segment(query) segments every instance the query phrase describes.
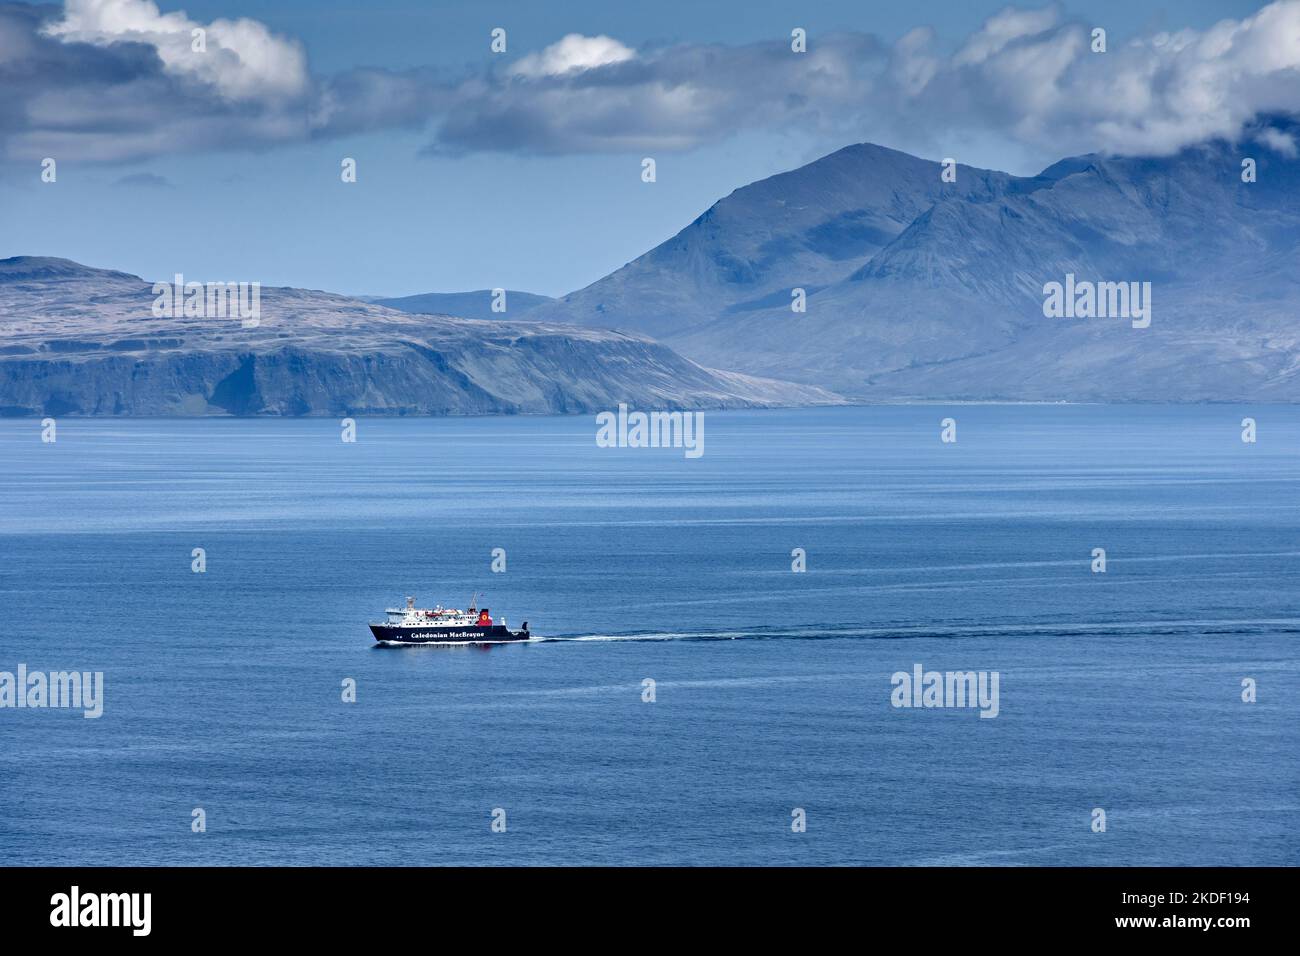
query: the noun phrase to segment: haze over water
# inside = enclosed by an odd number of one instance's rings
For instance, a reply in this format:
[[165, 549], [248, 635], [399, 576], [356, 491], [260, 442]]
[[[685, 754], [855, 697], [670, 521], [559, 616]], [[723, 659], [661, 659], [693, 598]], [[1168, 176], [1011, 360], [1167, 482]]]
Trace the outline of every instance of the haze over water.
[[[36, 420], [0, 420], [0, 669], [104, 671], [104, 716], [86, 721], [78, 711], [0, 709], [0, 855], [12, 864], [550, 864], [1286, 864], [1300, 851], [1299, 417], [1293, 407], [894, 406], [706, 414], [705, 455], [688, 460], [680, 449], [598, 449], [593, 418], [360, 419], [356, 444], [342, 443], [338, 420], [59, 420], [56, 444], [42, 444]], [[492, 613], [547, 640], [487, 648], [374, 648], [365, 624], [407, 596], [463, 608], [476, 590]], [[924, 669], [1000, 672], [1000, 711], [891, 708], [891, 674]], [[957, 418], [958, 443], [940, 443], [940, 418]], [[1259, 442], [1242, 443], [1240, 420], [1258, 419]], [[807, 833], [791, 833], [791, 809], [807, 810]], [[1242, 703], [1242, 678], [1258, 681], [1258, 702]], [[1107, 549], [1107, 573], [1089, 571], [1095, 547]], [[490, 572], [493, 548], [506, 549], [507, 573]], [[791, 572], [792, 549], [807, 551], [807, 573]], [[207, 572], [191, 572], [192, 549], [206, 549]], [[357, 681], [357, 703], [340, 701], [344, 678]], [[206, 811], [207, 833], [191, 833], [193, 809]], [[1089, 829], [1095, 807], [1107, 811], [1106, 833]], [[496, 807], [507, 811], [506, 833], [488, 828]], [[642, 702], [644, 679], [655, 680], [656, 702]]]

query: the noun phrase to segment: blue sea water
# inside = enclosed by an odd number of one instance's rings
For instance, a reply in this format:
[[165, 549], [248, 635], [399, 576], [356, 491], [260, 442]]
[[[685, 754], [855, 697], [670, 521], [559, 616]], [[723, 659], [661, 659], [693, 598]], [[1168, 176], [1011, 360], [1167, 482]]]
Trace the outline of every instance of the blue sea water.
[[[1300, 850], [1300, 410], [1288, 407], [903, 406], [706, 414], [705, 455], [692, 461], [679, 450], [597, 448], [592, 417], [362, 420], [350, 445], [335, 420], [61, 421], [52, 445], [34, 420], [0, 421], [0, 669], [103, 671], [104, 716], [89, 721], [73, 710], [0, 709], [0, 859], [9, 864], [1295, 864]], [[476, 590], [495, 613], [547, 640], [482, 648], [374, 648], [364, 625], [406, 596], [463, 607]], [[891, 707], [892, 673], [923, 669], [999, 672], [999, 712]], [[958, 442], [940, 443], [940, 418], [957, 418]], [[1259, 442], [1242, 443], [1240, 420], [1258, 419]], [[492, 549], [506, 549], [506, 573], [491, 572]], [[1106, 574], [1089, 569], [1096, 547], [1107, 550]], [[1257, 681], [1257, 702], [1242, 702], [1242, 679]], [[206, 550], [206, 573], [191, 571], [193, 548]], [[806, 550], [807, 572], [791, 571], [793, 549]], [[1106, 832], [1092, 832], [1093, 808], [1106, 811]], [[191, 832], [193, 810], [205, 811], [206, 833]], [[505, 810], [506, 832], [491, 831], [493, 809]], [[806, 811], [806, 833], [791, 830], [794, 809]], [[356, 681], [356, 703], [341, 700], [346, 678]]]

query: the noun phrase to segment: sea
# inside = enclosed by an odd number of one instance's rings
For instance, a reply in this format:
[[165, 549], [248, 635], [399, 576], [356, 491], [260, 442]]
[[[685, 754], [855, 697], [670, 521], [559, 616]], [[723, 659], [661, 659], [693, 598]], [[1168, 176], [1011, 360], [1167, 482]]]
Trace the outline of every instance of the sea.
[[[1288, 406], [903, 405], [704, 413], [704, 450], [598, 446], [596, 417], [356, 418], [354, 436], [339, 419], [76, 420], [0, 420], [0, 671], [101, 673], [99, 717], [75, 707], [0, 706], [0, 861], [52, 865], [1232, 865], [1300, 863], [1300, 409]], [[515, 629], [528, 621], [533, 641], [489, 646], [377, 648], [366, 626], [411, 595], [419, 606], [483, 607]], [[948, 692], [947, 674], [977, 674], [997, 696], [984, 705]]]

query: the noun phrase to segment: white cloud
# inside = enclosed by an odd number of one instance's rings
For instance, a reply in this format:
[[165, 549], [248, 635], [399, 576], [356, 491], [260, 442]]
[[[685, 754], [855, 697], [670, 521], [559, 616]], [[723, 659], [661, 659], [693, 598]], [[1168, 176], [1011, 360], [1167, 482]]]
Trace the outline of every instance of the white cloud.
[[1297, 148], [1290, 123], [1268, 133], [1260, 116], [1300, 113], [1300, 0], [1276, 0], [1243, 20], [1227, 19], [1204, 29], [1109, 37], [1108, 53], [1090, 51], [1088, 23], [1067, 19], [1058, 5], [1034, 10], [1003, 9], [948, 53], [934, 30], [919, 27], [892, 44], [863, 32], [812, 33], [807, 54], [793, 54], [785, 37], [750, 44], [692, 43], [634, 49], [613, 37], [573, 34], [515, 61], [451, 75], [434, 69], [357, 69], [326, 77], [311, 77], [300, 45], [252, 20], [215, 20], [207, 25], [208, 54], [191, 52], [190, 32], [200, 25], [182, 13], [161, 13], [153, 0], [67, 0], [64, 9], [0, 2], [0, 50], [9, 84], [0, 100], [0, 156], [70, 155], [91, 160], [142, 158], [172, 151], [266, 146], [401, 127], [432, 130], [431, 151], [561, 154], [689, 149], [753, 129], [797, 135], [808, 152], [866, 138], [925, 155], [952, 155], [966, 143], [1020, 157], [1016, 170], [1077, 153], [1163, 154], [1212, 137], [1252, 138], [1287, 155]]
[[[163, 14], [152, 0], [66, 0], [62, 19], [48, 24], [43, 33], [61, 40], [104, 46], [130, 41], [153, 46], [168, 73], [191, 78], [214, 87], [222, 96], [232, 100], [260, 99], [270, 96], [297, 96], [311, 85], [305, 56], [298, 42], [275, 36], [262, 23], [249, 19], [217, 19], [206, 25], [189, 19], [183, 12]], [[206, 31], [206, 52], [195, 52], [192, 47], [192, 31], [198, 27]]]
[[538, 52], [523, 57], [513, 64], [511, 71], [515, 75], [527, 77], [560, 76], [632, 60], [636, 55], [633, 50], [616, 40], [605, 35], [589, 36], [573, 33]]
[[1211, 137], [1237, 138], [1248, 123], [1261, 114], [1300, 111], [1300, 0], [1278, 0], [1243, 20], [1224, 20], [1202, 31], [1188, 29], [1139, 37], [1118, 44], [1113, 36], [1108, 53], [1092, 53], [1086, 25], [1061, 21], [1055, 8], [1033, 11], [1005, 10], [990, 19], [945, 63], [935, 69], [929, 46], [912, 42], [905, 51], [896, 51], [896, 73], [929, 76], [928, 83], [904, 85], [895, 97], [879, 97], [867, 108], [895, 118], [904, 110], [920, 111], [935, 125], [982, 131], [999, 131], [1026, 145], [1059, 153], [1099, 152], [1165, 154]]
[[[554, 153], [688, 148], [748, 129], [784, 129], [836, 143], [870, 129], [874, 138], [915, 151], [948, 150], [953, 142], [997, 139], [1044, 160], [1075, 153], [1165, 154], [1212, 137], [1237, 138], [1260, 114], [1300, 112], [1300, 0], [1277, 0], [1247, 18], [1223, 20], [1207, 28], [1126, 37], [1111, 35], [1107, 53], [1092, 52], [1089, 24], [1066, 18], [1059, 5], [1025, 10], [1007, 7], [989, 19], [947, 56], [932, 29], [912, 29], [890, 47], [868, 34], [812, 34], [807, 55], [793, 55], [782, 41], [737, 46], [688, 44], [634, 52], [613, 38], [572, 36], [519, 61], [508, 74], [472, 78], [446, 91], [455, 113], [438, 127], [437, 148], [454, 151], [512, 150]], [[593, 68], [635, 58], [636, 69], [618, 71]], [[546, 84], [511, 83], [518, 76], [549, 78]]]
[[1289, 158], [1295, 158], [1300, 154], [1295, 136], [1286, 132], [1269, 127], [1265, 127], [1257, 133], [1256, 138], [1270, 148], [1279, 153]]
[[1013, 41], [1040, 34], [1056, 26], [1060, 18], [1058, 11], [1051, 7], [1040, 10], [1020, 10], [1008, 7], [987, 20], [978, 31], [971, 36], [953, 57], [953, 65], [960, 66], [982, 63], [1003, 50]]

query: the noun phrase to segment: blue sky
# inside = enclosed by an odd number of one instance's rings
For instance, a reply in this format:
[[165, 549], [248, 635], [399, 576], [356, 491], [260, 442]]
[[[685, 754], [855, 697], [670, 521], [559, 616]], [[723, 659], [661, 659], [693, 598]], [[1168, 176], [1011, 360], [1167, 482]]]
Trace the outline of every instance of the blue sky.
[[[1271, 56], [1248, 48], [1202, 79], [1169, 53], [1163, 75], [1145, 76], [1152, 49], [1126, 50], [1130, 40], [1170, 49], [1160, 34], [1209, 30], [1220, 20], [1250, 17], [1261, 2], [1108, 0], [1017, 8], [1013, 40], [991, 53], [979, 49], [1003, 3], [955, 2], [864, 3], [692, 2], [386, 2], [205, 0], [158, 4], [163, 15], [183, 11], [198, 25], [244, 17], [259, 21], [274, 43], [243, 31], [212, 43], [240, 50], [243, 59], [205, 60], [199, 72], [97, 17], [115, 0], [78, 0], [89, 6], [75, 23], [55, 4], [46, 9], [63, 32], [28, 41], [29, 18], [0, 19], [0, 76], [17, 96], [0, 110], [0, 255], [56, 255], [148, 276], [257, 281], [357, 293], [396, 295], [502, 286], [555, 295], [584, 286], [663, 241], [732, 189], [857, 141], [872, 141], [928, 156], [1029, 174], [1065, 154], [1095, 149], [1169, 150], [1206, 132], [1230, 135], [1251, 108], [1273, 108], [1295, 89], [1259, 68], [1225, 104], [1199, 105], [1198, 95], [1159, 100], [1170, 85], [1212, 89]], [[1087, 69], [1151, 85], [1153, 103], [1112, 122], [1059, 72], [1063, 62], [1072, 75]], [[555, 72], [542, 52], [570, 34], [580, 34], [579, 57], [604, 56], [594, 38], [610, 38], [614, 58]], [[21, 56], [38, 42], [69, 58], [49, 79], [24, 66]], [[1107, 28], [1110, 60], [1072, 52], [1088, 27]], [[793, 60], [788, 37], [793, 26], [807, 29], [810, 60]], [[824, 65], [826, 81], [790, 80], [789, 63]], [[40, 182], [40, 158], [58, 160], [58, 182]], [[358, 183], [340, 182], [341, 158], [358, 160]], [[505, 55], [488, 50], [493, 27], [508, 30]], [[640, 181], [644, 156], [657, 159], [657, 182]], [[1296, 68], [1285, 48], [1277, 65], [1290, 83]], [[1051, 103], [1035, 97], [1046, 82], [1061, 88]], [[880, 70], [857, 76], [857, 63], [874, 59]]]

